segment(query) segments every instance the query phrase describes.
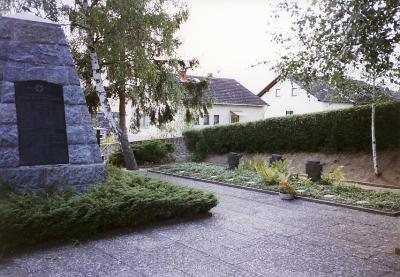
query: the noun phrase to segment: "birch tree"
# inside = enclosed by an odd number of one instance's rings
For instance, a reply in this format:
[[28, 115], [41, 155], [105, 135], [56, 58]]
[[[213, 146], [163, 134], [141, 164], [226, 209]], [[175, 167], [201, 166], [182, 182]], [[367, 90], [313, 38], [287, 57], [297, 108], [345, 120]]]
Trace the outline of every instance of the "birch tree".
[[[399, 69], [400, 15], [400, 2], [396, 0], [312, 0], [303, 2], [303, 7], [299, 6], [297, 1], [282, 1], [279, 7], [279, 11], [289, 13], [293, 18], [292, 35], [276, 34], [275, 39], [287, 51], [275, 68], [283, 76], [290, 75], [305, 83], [310, 82], [316, 77], [323, 78], [330, 84], [338, 88], [348, 86], [350, 77], [366, 81], [372, 89], [362, 89], [366, 86], [354, 87], [353, 92], [358, 95], [364, 94], [364, 98], [371, 104], [371, 144], [373, 167], [375, 176], [380, 176], [377, 155], [377, 146], [375, 122], [376, 112], [376, 105], [378, 98], [377, 91], [382, 86], [399, 83], [395, 74]], [[348, 95], [350, 99], [353, 95]]]
[[130, 170], [138, 169], [137, 163], [127, 137], [121, 130], [114, 117], [111, 111], [100, 70], [96, 50], [96, 42], [98, 38], [94, 36], [95, 23], [93, 23], [93, 18], [91, 14], [92, 13], [97, 1], [93, 0], [89, 6], [88, 0], [84, 0], [75, 2], [80, 8], [80, 14], [83, 16], [81, 21], [72, 22], [72, 27], [77, 26], [86, 33], [86, 46], [89, 53], [92, 72], [92, 77], [94, 82], [100, 105], [111, 130], [115, 135], [119, 143], [120, 143], [124, 158], [126, 168]]
[[[96, 43], [96, 52], [98, 57], [100, 70], [105, 73], [107, 80], [105, 88], [108, 96], [119, 100], [120, 127], [125, 132], [129, 129], [138, 130], [141, 116], [145, 116], [150, 119], [150, 123], [159, 127], [173, 120], [179, 109], [185, 109], [188, 120], [204, 113], [205, 107], [201, 101], [208, 81], [201, 81], [190, 86], [185, 82], [181, 82], [179, 76], [181, 72], [197, 66], [198, 62], [194, 59], [185, 61], [179, 58], [176, 52], [181, 42], [174, 36], [188, 16], [188, 12], [184, 5], [178, 5], [179, 1], [149, 0], [110, 0], [108, 1], [98, 1], [95, 6], [95, 35], [99, 38]], [[93, 112], [99, 104], [97, 95], [91, 83], [90, 64], [90, 58], [79, 43], [73, 47], [74, 57], [84, 82], [89, 107]], [[128, 100], [134, 111], [133, 121], [127, 127], [125, 123], [126, 105]], [[72, 14], [71, 21], [75, 22], [80, 21], [79, 14]], [[167, 8], [175, 2], [173, 12]], [[190, 104], [186, 99], [191, 99]]]

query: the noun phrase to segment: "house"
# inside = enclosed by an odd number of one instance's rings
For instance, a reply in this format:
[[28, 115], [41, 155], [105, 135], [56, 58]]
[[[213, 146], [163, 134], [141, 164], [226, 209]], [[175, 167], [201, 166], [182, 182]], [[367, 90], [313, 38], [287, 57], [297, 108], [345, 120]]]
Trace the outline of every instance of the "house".
[[[203, 102], [207, 103], [212, 102], [212, 108], [208, 109], [208, 115], [200, 119], [196, 122], [194, 127], [197, 128], [205, 127], [210, 125], [227, 124], [254, 121], [262, 119], [268, 104], [254, 94], [234, 79], [224, 78], [212, 78], [210, 82], [208, 90], [205, 94]], [[191, 76], [187, 76], [188, 79], [193, 80], [204, 80], [206, 77]]]
[[257, 95], [268, 104], [264, 116], [265, 118], [285, 116], [334, 110], [352, 107], [355, 102], [343, 97], [339, 94], [334, 98], [330, 97], [330, 88], [321, 82], [316, 82], [307, 89], [289, 79], [281, 80], [277, 77], [269, 84]]
[[[140, 123], [140, 130], [137, 132], [128, 131], [128, 137], [129, 141], [136, 141], [161, 138], [174, 137], [181, 136], [184, 129], [189, 128], [202, 128], [215, 125], [254, 121], [263, 119], [267, 105], [265, 102], [234, 79], [224, 78], [211, 78], [208, 89], [203, 98], [204, 103], [212, 103], [212, 107], [208, 109], [208, 115], [197, 119], [193, 124], [187, 124], [184, 120], [184, 115], [183, 111], [177, 114], [174, 121], [167, 124], [162, 129], [150, 124], [150, 120], [146, 117], [142, 117]], [[131, 119], [134, 115], [134, 108], [128, 103], [126, 107], [126, 114], [127, 126], [130, 126]], [[119, 103], [117, 99], [109, 99], [112, 112], [118, 116], [118, 111]], [[193, 81], [206, 79], [206, 77], [194, 76], [185, 76], [183, 77]], [[105, 124], [100, 124], [101, 120], [97, 120], [98, 127], [105, 127]], [[96, 118], [102, 119], [101, 112]]]

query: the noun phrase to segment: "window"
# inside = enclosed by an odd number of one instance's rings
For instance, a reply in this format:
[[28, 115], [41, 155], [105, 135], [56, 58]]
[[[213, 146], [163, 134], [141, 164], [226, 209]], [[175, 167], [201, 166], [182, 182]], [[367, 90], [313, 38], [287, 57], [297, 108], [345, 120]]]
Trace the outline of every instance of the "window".
[[289, 116], [294, 114], [293, 110], [287, 110], [286, 112], [286, 116]]
[[239, 115], [237, 115], [233, 113], [231, 113], [231, 123], [235, 123], [239, 122]]
[[149, 118], [146, 116], [142, 116], [140, 119], [140, 127], [143, 128], [148, 128], [149, 126]]
[[280, 97], [280, 89], [276, 89], [275, 94], [276, 97]]
[[292, 96], [297, 96], [297, 88], [292, 87]]
[[219, 115], [214, 115], [214, 125], [218, 125], [219, 123]]
[[206, 115], [204, 118], [204, 125], [209, 125], [209, 115]]

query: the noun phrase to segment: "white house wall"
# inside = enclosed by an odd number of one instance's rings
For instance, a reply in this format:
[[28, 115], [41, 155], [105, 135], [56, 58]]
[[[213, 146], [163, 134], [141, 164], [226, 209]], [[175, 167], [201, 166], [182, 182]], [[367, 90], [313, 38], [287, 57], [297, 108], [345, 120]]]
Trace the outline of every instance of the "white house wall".
[[[241, 115], [239, 117], [239, 122], [246, 122], [259, 120], [263, 119], [266, 107], [264, 106], [229, 105], [221, 105], [215, 104], [212, 108], [208, 109], [209, 115], [209, 125], [204, 125], [204, 118], [199, 118], [199, 125], [189, 126], [184, 122], [184, 113], [178, 113], [175, 120], [167, 124], [166, 130], [161, 130], [154, 125], [141, 126], [140, 132], [136, 133], [128, 132], [128, 137], [129, 141], [136, 141], [161, 138], [181, 136], [183, 130], [190, 127], [193, 128], [202, 128], [214, 125], [214, 115], [219, 115], [219, 125], [231, 123], [231, 112], [236, 112]], [[127, 126], [130, 126], [130, 123], [134, 114], [132, 106], [128, 103], [126, 107], [126, 112]], [[118, 100], [110, 100], [110, 104], [112, 112], [118, 112], [119, 105], [118, 104]]]
[[[302, 114], [333, 110], [347, 108], [352, 106], [352, 104], [342, 104], [322, 102], [312, 95], [308, 94], [304, 89], [302, 89], [297, 85], [288, 80], [284, 81], [280, 81], [260, 98], [270, 105], [266, 108], [265, 118], [285, 116], [287, 111], [293, 111], [293, 115]], [[292, 95], [292, 90], [294, 87], [294, 95]], [[276, 94], [278, 89], [278, 97]]]
[[[253, 121], [260, 120], [264, 118], [263, 116], [265, 112], [265, 106], [255, 106], [233, 105], [220, 105], [216, 104], [209, 110], [210, 126], [214, 125], [214, 115], [219, 115], [219, 125], [226, 124], [231, 124], [231, 112], [236, 112], [241, 115], [239, 117], [239, 122], [248, 122]], [[200, 124], [195, 127], [204, 127], [204, 120], [202, 117], [199, 121]]]

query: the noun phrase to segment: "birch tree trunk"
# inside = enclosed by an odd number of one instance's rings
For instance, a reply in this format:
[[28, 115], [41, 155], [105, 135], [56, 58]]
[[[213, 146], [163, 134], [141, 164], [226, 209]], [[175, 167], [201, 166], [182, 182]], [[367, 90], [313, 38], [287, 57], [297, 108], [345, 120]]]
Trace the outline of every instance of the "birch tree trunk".
[[371, 134], [372, 154], [374, 173], [377, 177], [378, 176], [380, 175], [379, 171], [377, 158], [376, 141], [376, 131], [375, 127], [376, 109], [376, 78], [374, 75], [373, 84], [372, 98], [371, 109]]
[[97, 55], [94, 51], [90, 51], [90, 55], [93, 74], [93, 78], [95, 82], [96, 86], [96, 90], [98, 95], [100, 104], [104, 113], [106, 119], [112, 132], [116, 135], [117, 139], [120, 143], [124, 158], [126, 168], [129, 170], [136, 170], [138, 167], [132, 150], [130, 147], [126, 134], [123, 133], [112, 114], [108, 101], [102, 80], [98, 63]]
[[[138, 169], [137, 163], [132, 150], [130, 147], [127, 137], [121, 130], [115, 119], [112, 114], [111, 110], [104, 87], [103, 81], [101, 75], [97, 55], [95, 49], [94, 41], [92, 32], [89, 25], [86, 33], [88, 33], [89, 43], [88, 48], [90, 55], [92, 69], [93, 79], [95, 82], [96, 90], [102, 110], [103, 110], [105, 117], [111, 130], [115, 135], [119, 143], [120, 143], [124, 158], [126, 168], [129, 170], [134, 170]], [[87, 17], [88, 9], [88, 0], [83, 0], [82, 5], [84, 11]]]

